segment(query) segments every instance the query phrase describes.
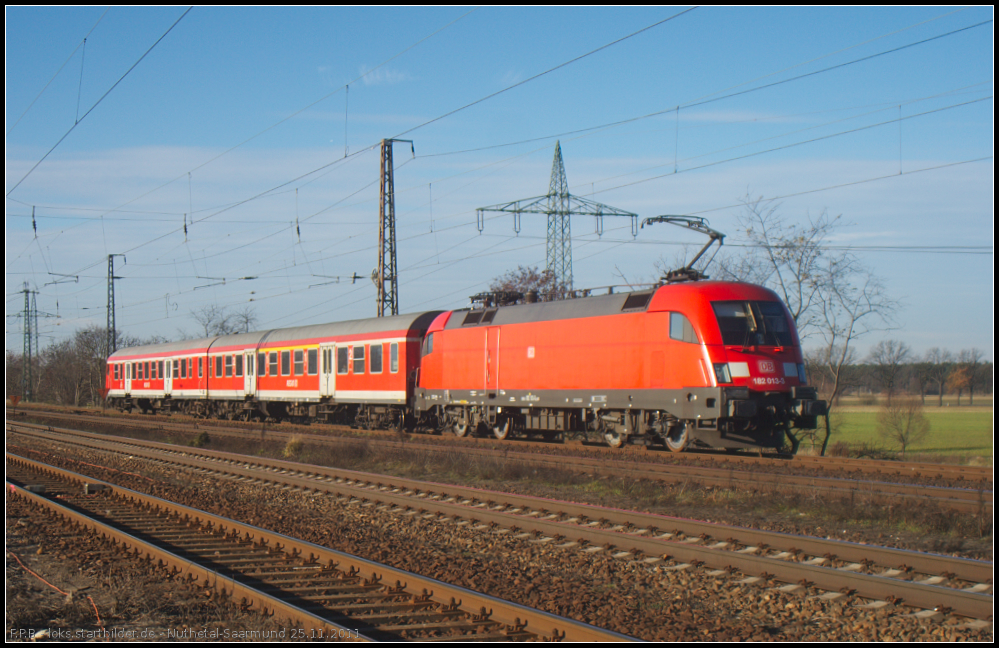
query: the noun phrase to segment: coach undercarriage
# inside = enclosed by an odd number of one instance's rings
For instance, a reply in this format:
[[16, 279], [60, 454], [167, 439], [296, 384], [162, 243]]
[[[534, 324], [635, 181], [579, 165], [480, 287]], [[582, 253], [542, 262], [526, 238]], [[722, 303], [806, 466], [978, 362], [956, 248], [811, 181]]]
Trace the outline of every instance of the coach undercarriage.
[[122, 397], [109, 399], [108, 404], [119, 411], [130, 413], [134, 411], [146, 414], [179, 412], [196, 418], [226, 420], [311, 423], [315, 422], [350, 426], [362, 429], [406, 429], [411, 419], [403, 406], [359, 403], [337, 403], [327, 400], [316, 402], [276, 401], [265, 401], [253, 399], [233, 400], [194, 398], [143, 398]]

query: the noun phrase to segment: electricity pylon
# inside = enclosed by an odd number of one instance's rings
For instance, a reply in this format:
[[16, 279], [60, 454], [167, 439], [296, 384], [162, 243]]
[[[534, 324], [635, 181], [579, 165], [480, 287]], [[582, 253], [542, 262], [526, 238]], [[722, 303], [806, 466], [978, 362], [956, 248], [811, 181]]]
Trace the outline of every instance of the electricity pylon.
[[638, 215], [570, 194], [560, 145], [557, 141], [552, 169], [549, 191], [547, 195], [477, 209], [478, 228], [480, 232], [484, 230], [484, 212], [512, 212], [514, 219], [514, 231], [519, 234], [521, 226], [520, 216], [525, 213], [546, 214], [548, 218], [546, 272], [556, 283], [555, 294], [545, 296], [549, 299], [563, 299], [571, 295], [573, 288], [571, 229], [571, 215], [590, 215], [595, 217], [595, 234], [603, 235], [603, 216], [622, 216], [631, 218], [632, 237], [637, 236], [638, 228]]

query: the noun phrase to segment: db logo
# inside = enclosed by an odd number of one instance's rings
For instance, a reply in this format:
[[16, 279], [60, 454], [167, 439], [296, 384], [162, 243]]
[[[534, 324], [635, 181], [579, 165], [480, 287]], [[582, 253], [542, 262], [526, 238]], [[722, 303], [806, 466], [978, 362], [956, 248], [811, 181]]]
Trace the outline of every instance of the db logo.
[[775, 370], [774, 363], [770, 361], [760, 361], [758, 364], [760, 372], [765, 373], [774, 373]]

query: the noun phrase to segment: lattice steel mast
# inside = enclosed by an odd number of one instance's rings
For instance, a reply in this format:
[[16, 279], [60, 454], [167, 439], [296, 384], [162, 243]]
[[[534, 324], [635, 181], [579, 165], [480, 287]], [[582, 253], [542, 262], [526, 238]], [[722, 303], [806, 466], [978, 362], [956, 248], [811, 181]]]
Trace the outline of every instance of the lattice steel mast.
[[28, 284], [24, 283], [23, 293], [25, 297], [23, 318], [24, 328], [23, 344], [22, 395], [23, 401], [30, 401], [32, 396], [32, 382], [33, 348], [37, 352], [38, 342], [37, 305], [35, 299], [36, 291], [29, 290]]
[[632, 236], [638, 236], [638, 215], [570, 194], [560, 145], [557, 141], [553, 163], [549, 191], [547, 195], [477, 209], [478, 226], [480, 233], [484, 228], [484, 212], [506, 212], [514, 214], [514, 231], [520, 233], [520, 216], [525, 213], [546, 214], [548, 218], [546, 273], [557, 283], [553, 294], [546, 297], [552, 299], [562, 299], [571, 294], [573, 289], [571, 230], [571, 215], [591, 215], [595, 217], [595, 233], [601, 235], [603, 231], [603, 216], [623, 216], [631, 218]]
[[114, 270], [113, 257], [118, 256], [126, 257], [124, 255], [108, 254], [108, 261], [107, 318], [107, 334], [106, 353], [108, 357], [116, 351], [115, 301], [114, 286], [114, 280], [123, 278], [114, 275]]
[[386, 316], [386, 311], [392, 315], [398, 315], [398, 285], [395, 222], [393, 165], [392, 146], [394, 142], [409, 142], [415, 157], [415, 148], [411, 140], [384, 139], [381, 144], [379, 251], [378, 267], [372, 277], [377, 287], [377, 317]]

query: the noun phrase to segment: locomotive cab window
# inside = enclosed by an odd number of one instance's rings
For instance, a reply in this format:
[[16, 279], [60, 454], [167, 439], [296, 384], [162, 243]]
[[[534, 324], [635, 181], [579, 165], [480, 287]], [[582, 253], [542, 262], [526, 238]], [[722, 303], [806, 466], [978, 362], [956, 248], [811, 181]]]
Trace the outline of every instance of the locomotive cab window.
[[431, 333], [426, 336], [423, 343], [422, 354], [424, 356], [431, 354], [433, 351], [433, 347], [434, 335], [435, 334]]
[[724, 344], [729, 345], [754, 346], [791, 346], [793, 341], [791, 329], [783, 308], [779, 302], [724, 301], [712, 303]]

